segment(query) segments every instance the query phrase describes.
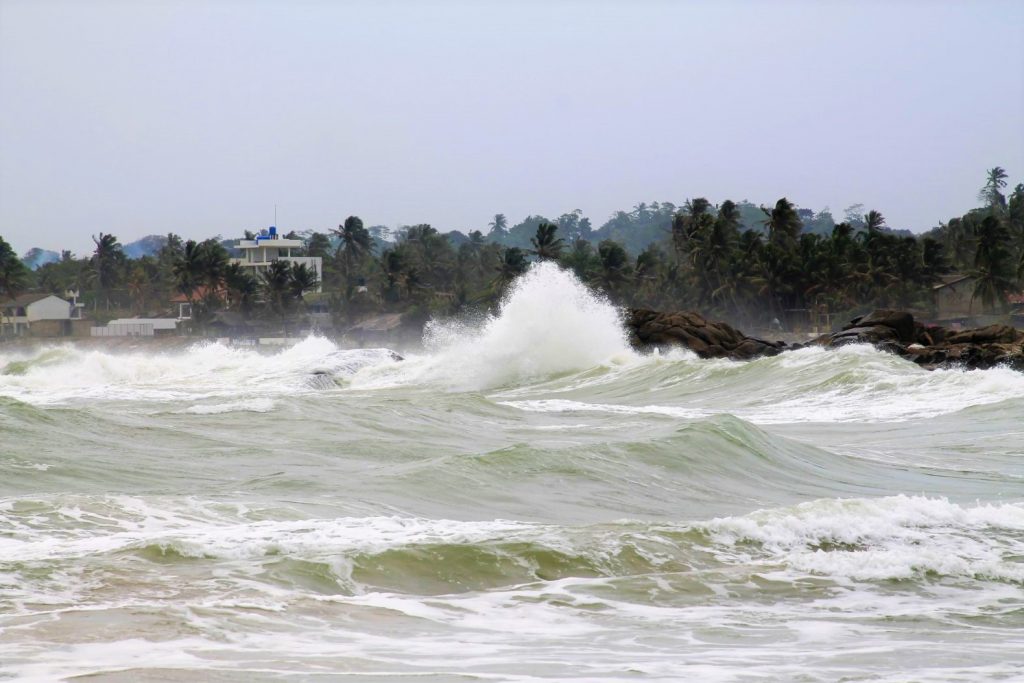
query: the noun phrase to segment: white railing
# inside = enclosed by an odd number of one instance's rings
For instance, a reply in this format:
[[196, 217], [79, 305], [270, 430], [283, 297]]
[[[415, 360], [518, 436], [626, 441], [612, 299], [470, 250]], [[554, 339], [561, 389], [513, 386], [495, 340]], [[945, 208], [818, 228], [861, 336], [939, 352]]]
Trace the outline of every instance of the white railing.
[[123, 324], [108, 324], [107, 326], [90, 328], [90, 336], [95, 337], [149, 337], [154, 336], [154, 325], [151, 323], [127, 323]]

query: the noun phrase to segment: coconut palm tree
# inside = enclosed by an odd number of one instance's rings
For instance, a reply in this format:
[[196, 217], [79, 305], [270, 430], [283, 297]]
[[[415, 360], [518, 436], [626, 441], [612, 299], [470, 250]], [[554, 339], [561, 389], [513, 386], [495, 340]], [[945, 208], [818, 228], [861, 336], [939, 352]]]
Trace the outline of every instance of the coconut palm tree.
[[201, 244], [193, 240], [188, 240], [180, 254], [175, 260], [172, 267], [172, 271], [178, 291], [184, 295], [190, 304], [194, 304], [198, 289], [203, 282], [204, 274], [204, 250]]
[[564, 246], [564, 240], [555, 236], [558, 229], [557, 225], [550, 223], [544, 222], [539, 225], [535, 236], [531, 238], [531, 243], [534, 248], [531, 252], [540, 260], [551, 260], [556, 259], [560, 256]]
[[273, 313], [277, 315], [283, 323], [285, 316], [290, 312], [292, 300], [291, 277], [291, 265], [283, 260], [276, 260], [264, 271], [260, 273], [260, 287], [265, 301]]
[[502, 253], [501, 258], [495, 269], [497, 273], [491, 284], [493, 292], [500, 295], [514, 279], [524, 272], [528, 265], [525, 252], [517, 247], [508, 247]]
[[305, 293], [316, 289], [318, 282], [316, 272], [305, 264], [292, 263], [289, 274], [288, 289], [294, 301], [300, 301]]
[[208, 294], [217, 294], [222, 287], [226, 269], [229, 262], [228, 252], [216, 239], [206, 239], [199, 245], [200, 253], [199, 258], [200, 280], [206, 287]]
[[767, 218], [764, 222], [769, 236], [769, 242], [778, 246], [784, 250], [790, 251], [794, 248], [799, 234], [802, 228], [802, 224], [794, 205], [784, 197], [777, 201], [776, 205], [771, 209], [760, 207]]
[[499, 238], [507, 234], [508, 228], [506, 216], [501, 213], [497, 213], [489, 224], [490, 230], [490, 235], [492, 239]]
[[987, 171], [986, 182], [979, 192], [978, 198], [986, 203], [992, 210], [999, 211], [1005, 210], [1007, 205], [1005, 197], [1001, 190], [1006, 187], [1008, 175], [1003, 168], [997, 166]]
[[331, 231], [341, 239], [335, 255], [335, 259], [344, 275], [346, 282], [347, 288], [351, 288], [352, 284], [364, 259], [371, 251], [373, 242], [369, 231], [365, 228], [362, 220], [355, 216], [349, 216], [337, 229]]
[[249, 269], [238, 263], [229, 263], [224, 270], [224, 282], [227, 292], [229, 306], [247, 315], [251, 312], [255, 302], [255, 298], [258, 290], [258, 283], [249, 272]]
[[870, 234], [874, 234], [880, 232], [885, 225], [886, 222], [884, 216], [879, 212], [875, 210], [871, 210], [864, 217], [864, 224], [866, 231]]
[[598, 258], [591, 243], [584, 238], [577, 238], [567, 253], [562, 256], [560, 263], [574, 272], [577, 277], [584, 281], [591, 279], [593, 272], [597, 267]]
[[124, 254], [121, 245], [113, 234], [105, 234], [101, 232], [98, 237], [94, 235], [92, 238], [96, 246], [91, 260], [94, 281], [106, 300], [108, 310], [110, 305], [109, 296], [110, 290], [116, 285], [119, 275], [118, 270], [120, 265], [124, 260]]
[[632, 266], [628, 255], [623, 247], [619, 243], [612, 240], [603, 240], [598, 247], [598, 254], [600, 266], [592, 281], [601, 287], [611, 297], [616, 297], [632, 277]]
[[988, 215], [983, 220], [977, 231], [977, 247], [972, 275], [976, 278], [972, 299], [980, 299], [985, 309], [992, 310], [998, 306], [1005, 307], [1008, 293], [1021, 291], [1016, 279], [1010, 253], [1008, 249], [1009, 235], [1006, 229], [994, 215]]
[[146, 294], [150, 283], [150, 279], [148, 275], [140, 265], [136, 265], [131, 271], [126, 282], [126, 286], [133, 305], [134, 312], [138, 313], [142, 313], [145, 308], [146, 298]]

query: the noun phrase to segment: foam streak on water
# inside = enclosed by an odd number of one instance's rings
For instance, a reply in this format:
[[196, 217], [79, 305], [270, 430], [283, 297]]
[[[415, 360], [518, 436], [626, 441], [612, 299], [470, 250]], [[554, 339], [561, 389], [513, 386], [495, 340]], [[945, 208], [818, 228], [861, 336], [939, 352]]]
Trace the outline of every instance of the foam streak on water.
[[433, 323], [424, 349], [398, 362], [387, 349], [345, 349], [315, 337], [273, 354], [201, 343], [184, 352], [115, 353], [64, 346], [0, 352], [0, 679], [195, 680], [638, 681], [972, 681], [1024, 679], [1024, 459], [1024, 376], [1007, 370], [930, 372], [870, 348], [810, 349], [746, 363], [700, 360], [683, 351], [642, 357], [628, 349], [616, 309], [552, 264], [539, 264], [517, 283], [493, 317]]

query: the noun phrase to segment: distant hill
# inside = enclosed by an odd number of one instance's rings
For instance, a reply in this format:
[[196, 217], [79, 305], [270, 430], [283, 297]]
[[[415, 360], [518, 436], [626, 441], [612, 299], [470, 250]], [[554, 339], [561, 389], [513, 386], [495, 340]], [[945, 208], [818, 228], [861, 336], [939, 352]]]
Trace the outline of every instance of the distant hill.
[[129, 257], [135, 259], [145, 256], [155, 256], [159, 251], [167, 242], [166, 236], [160, 235], [150, 235], [137, 240], [123, 245], [123, 251]]
[[48, 263], [60, 261], [61, 255], [57, 252], [36, 247], [29, 250], [21, 259], [22, 263], [30, 269], [34, 270]]

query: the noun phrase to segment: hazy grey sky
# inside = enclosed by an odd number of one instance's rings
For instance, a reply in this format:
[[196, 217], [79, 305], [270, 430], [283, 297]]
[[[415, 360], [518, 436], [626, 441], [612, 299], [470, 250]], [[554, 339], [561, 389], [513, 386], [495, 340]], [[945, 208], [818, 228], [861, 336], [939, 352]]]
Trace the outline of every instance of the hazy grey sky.
[[883, 211], [892, 226], [924, 230], [973, 206], [987, 167], [1002, 165], [1016, 183], [1024, 180], [1024, 2], [360, 2], [0, 0], [0, 232], [20, 253], [33, 246], [90, 251], [90, 233], [114, 232], [124, 243], [150, 233], [176, 232], [186, 237], [229, 236], [272, 223], [275, 202], [282, 229], [331, 229], [352, 213], [372, 224], [430, 223], [441, 229], [483, 229], [497, 211], [516, 221], [528, 213], [557, 214], [580, 207], [599, 226], [614, 210], [653, 200], [681, 203], [690, 196], [771, 202], [783, 195], [808, 208], [830, 207], [837, 216], [854, 201]]

